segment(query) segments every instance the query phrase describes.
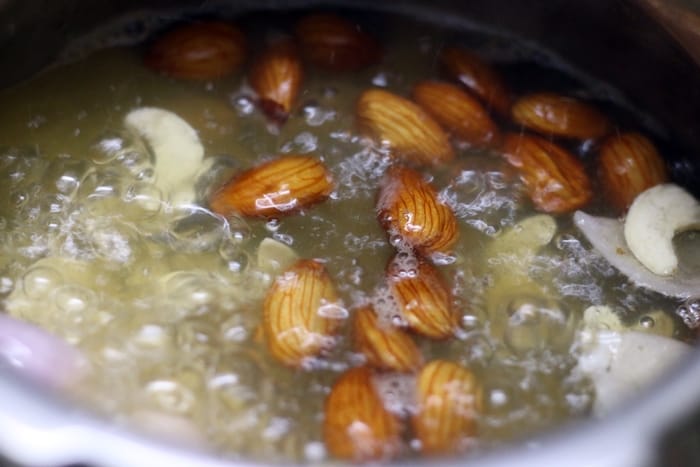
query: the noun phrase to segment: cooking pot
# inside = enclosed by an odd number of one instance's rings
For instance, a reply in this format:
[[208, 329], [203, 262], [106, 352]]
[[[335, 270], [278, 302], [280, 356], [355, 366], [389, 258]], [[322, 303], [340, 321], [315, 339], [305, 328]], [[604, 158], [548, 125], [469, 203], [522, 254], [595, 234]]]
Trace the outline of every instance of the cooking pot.
[[[404, 14], [450, 27], [478, 23], [539, 44], [561, 56], [575, 66], [623, 91], [628, 99], [660, 121], [672, 146], [668, 154], [674, 180], [700, 197], [700, 133], [698, 129], [700, 102], [700, 16], [695, 16], [694, 8], [700, 9], [700, 1], [666, 2], [659, 0], [590, 0], [575, 3], [568, 0], [459, 0], [399, 0], [391, 2], [297, 0], [188, 1], [154, 0], [63, 0], [0, 0], [0, 87], [9, 85], [49, 66], [69, 39], [91, 32], [99, 24], [132, 11], [147, 9], [158, 11], [180, 7], [212, 11], [222, 7], [228, 11], [317, 7], [323, 5], [371, 10], [397, 10]], [[588, 420], [571, 423], [556, 431], [518, 445], [469, 460], [432, 460], [432, 465], [478, 465], [482, 467], [512, 465], [617, 467], [670, 465], [669, 448], [675, 457], [684, 456], [682, 430], [693, 430], [692, 414], [700, 408], [700, 354], [695, 351], [644, 392], [623, 404], [602, 420]], [[99, 466], [180, 465], [216, 466], [231, 465], [229, 461], [130, 432], [93, 415], [6, 369], [0, 372], [0, 453], [20, 464], [52, 466], [79, 463]], [[700, 464], [700, 459], [684, 458], [678, 465]], [[256, 465], [239, 459], [234, 465]]]

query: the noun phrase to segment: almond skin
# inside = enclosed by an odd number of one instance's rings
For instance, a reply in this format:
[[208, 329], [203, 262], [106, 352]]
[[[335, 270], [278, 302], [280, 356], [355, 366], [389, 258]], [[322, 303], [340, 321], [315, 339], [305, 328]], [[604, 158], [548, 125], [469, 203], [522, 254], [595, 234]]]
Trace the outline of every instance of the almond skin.
[[218, 21], [210, 21], [190, 24], [179, 27], [168, 32], [156, 40], [149, 49], [144, 60], [148, 67], [158, 72], [177, 78], [197, 80], [206, 80], [220, 78], [233, 72], [245, 61], [246, 51], [246, 41], [243, 33], [230, 24]]
[[324, 200], [333, 190], [333, 182], [330, 173], [321, 162], [312, 157], [296, 155], [289, 155], [261, 164], [234, 177], [210, 197], [209, 206], [212, 211], [225, 217], [233, 213], [237, 213], [253, 217], [274, 217], [290, 214]]
[[603, 138], [610, 130], [611, 126], [609, 120], [595, 108], [584, 102], [574, 98], [551, 93], [535, 93], [520, 97], [512, 106], [512, 119], [519, 124], [543, 134], [583, 140]]
[[304, 57], [313, 64], [322, 68], [333, 71], [356, 71], [378, 62], [382, 55], [380, 46], [373, 37], [359, 29], [357, 25], [335, 14], [312, 14], [301, 19], [297, 24], [295, 34]]
[[263, 112], [273, 121], [279, 123], [285, 122], [299, 93], [303, 77], [303, 70], [301, 60], [296, 45], [287, 39], [270, 45], [255, 61], [251, 66], [248, 77], [250, 84], [258, 95], [259, 104]]
[[462, 48], [454, 47], [446, 47], [441, 51], [440, 58], [441, 63], [450, 77], [459, 81], [484, 102], [489, 109], [493, 109], [500, 114], [506, 116], [510, 115], [512, 100], [509, 91], [500, 75], [491, 67], [474, 54]]
[[480, 102], [463, 91], [457, 85], [436, 81], [422, 81], [413, 88], [413, 99], [447, 129], [458, 137], [474, 145], [481, 146], [489, 145], [498, 139], [498, 128]]
[[429, 183], [424, 180], [419, 172], [405, 167], [395, 166], [390, 168], [381, 183], [377, 204], [377, 219], [391, 237], [399, 236], [403, 242], [427, 256], [438, 252], [447, 253], [458, 238], [457, 222], [452, 210], [438, 199], [437, 193]]
[[476, 432], [475, 416], [479, 409], [479, 392], [476, 379], [470, 371], [449, 361], [437, 360], [429, 363], [422, 369], [417, 378], [417, 395], [418, 407], [417, 412], [412, 418], [412, 426], [417, 438], [421, 441], [421, 452], [426, 455], [443, 455], [463, 452], [467, 447], [468, 438], [474, 436]]
[[411, 101], [393, 93], [380, 89], [372, 88], [362, 93], [356, 105], [356, 120], [360, 130], [382, 144], [388, 145], [394, 155], [419, 165], [435, 165], [451, 161], [455, 155], [448, 136], [436, 121], [423, 109]]
[[364, 366], [347, 370], [334, 384], [325, 402], [323, 430], [325, 445], [332, 455], [339, 458], [356, 461], [388, 461], [400, 451], [400, 436], [401, 426], [396, 417], [387, 411], [373, 384], [371, 371]]
[[334, 334], [341, 323], [340, 314], [336, 312], [339, 308], [339, 301], [330, 277], [322, 264], [314, 260], [300, 259], [276, 279], [266, 295], [263, 307], [263, 327], [268, 348], [272, 356], [285, 365], [293, 367], [301, 367], [306, 359], [316, 356], [332, 343]]
[[638, 195], [649, 188], [669, 181], [668, 173], [663, 159], [652, 142], [642, 134], [636, 133], [623, 133], [608, 137], [601, 145], [598, 166], [600, 178], [609, 200], [619, 213], [624, 213]]
[[578, 159], [563, 148], [543, 138], [532, 135], [511, 133], [505, 136], [503, 147], [504, 156], [509, 163], [520, 171], [520, 177], [524, 184], [532, 201], [538, 210], [549, 213], [562, 213], [571, 212], [584, 206], [592, 199], [593, 194], [590, 180], [582, 164]]

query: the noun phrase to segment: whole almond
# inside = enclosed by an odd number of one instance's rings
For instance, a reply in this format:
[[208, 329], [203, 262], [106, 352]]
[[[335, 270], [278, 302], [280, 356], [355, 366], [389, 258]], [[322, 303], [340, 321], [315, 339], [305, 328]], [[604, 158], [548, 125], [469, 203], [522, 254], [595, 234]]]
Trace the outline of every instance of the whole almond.
[[490, 144], [497, 140], [499, 131], [496, 125], [478, 100], [472, 97], [455, 85], [437, 81], [422, 81], [413, 88], [413, 99], [442, 125], [458, 137], [472, 144], [481, 146]]
[[361, 131], [367, 134], [382, 144], [388, 145], [394, 155], [420, 165], [439, 164], [451, 161], [454, 157], [454, 152], [448, 136], [436, 121], [423, 109], [409, 100], [385, 90], [373, 88], [362, 93], [357, 103], [356, 110], [357, 123]]
[[478, 385], [475, 376], [468, 370], [452, 362], [441, 360], [436, 360], [427, 364], [420, 372], [417, 379], [417, 412], [412, 418], [413, 430], [420, 441], [422, 453], [428, 455], [461, 453], [468, 448], [469, 438], [474, 436], [476, 432], [475, 419], [480, 406]]
[[649, 188], [668, 182], [668, 173], [663, 159], [652, 142], [642, 134], [636, 133], [624, 133], [611, 136], [602, 143], [598, 163], [598, 167], [600, 178], [609, 200], [620, 213], [624, 213], [638, 195]]
[[187, 79], [206, 80], [223, 77], [233, 72], [243, 63], [246, 53], [246, 41], [244, 36], [238, 29], [231, 25], [220, 21], [210, 21], [185, 25], [172, 30], [160, 37], [152, 44], [145, 57], [145, 63], [149, 68], [172, 77]]
[[584, 140], [597, 139], [606, 135], [610, 130], [611, 125], [608, 119], [594, 107], [578, 99], [551, 93], [535, 93], [520, 97], [512, 106], [512, 116], [515, 122], [543, 134]]
[[592, 198], [593, 194], [589, 178], [582, 164], [578, 159], [563, 148], [543, 138], [532, 135], [511, 133], [505, 136], [503, 147], [504, 156], [509, 163], [520, 171], [520, 177], [524, 184], [532, 201], [538, 210], [550, 213], [561, 213], [570, 212], [580, 208], [588, 203]]
[[354, 311], [354, 341], [356, 350], [362, 353], [367, 360], [368, 365], [376, 369], [403, 372], [413, 372], [422, 365], [422, 356], [417, 346], [410, 336], [402, 330], [394, 326], [389, 322], [382, 322], [371, 306], [364, 306]]
[[476, 55], [462, 48], [454, 47], [446, 47], [441, 51], [440, 61], [450, 77], [459, 81], [482, 100], [486, 104], [487, 108], [492, 109], [502, 115], [509, 115], [512, 101], [510, 93], [500, 75], [489, 65], [483, 61]]
[[310, 206], [323, 200], [330, 194], [333, 188], [333, 183], [331, 175], [322, 163], [313, 157], [297, 155], [287, 155], [252, 168], [234, 177], [212, 195], [209, 200], [210, 209], [215, 213], [225, 216], [235, 213], [256, 217], [271, 217], [289, 214]]
[[283, 40], [270, 45], [252, 64], [248, 77], [250, 84], [258, 95], [259, 104], [264, 113], [275, 122], [282, 123], [286, 120], [299, 93], [303, 75], [302, 64], [295, 44], [288, 40]]
[[358, 25], [335, 14], [311, 14], [301, 19], [296, 25], [296, 37], [299, 43], [303, 56], [317, 66], [333, 71], [355, 71], [377, 62], [381, 57], [381, 48], [373, 37], [359, 29]]
[[430, 184], [423, 179], [420, 173], [412, 169], [400, 166], [391, 167], [381, 182], [377, 203], [377, 216], [380, 223], [391, 237], [398, 236], [404, 243], [425, 255], [436, 253], [447, 253], [458, 238], [457, 221], [451, 209], [439, 200], [437, 193]]
[[373, 384], [371, 371], [364, 366], [347, 370], [334, 384], [325, 402], [324, 412], [323, 433], [326, 448], [335, 457], [356, 461], [388, 461], [399, 452], [401, 426], [397, 418], [386, 409]]

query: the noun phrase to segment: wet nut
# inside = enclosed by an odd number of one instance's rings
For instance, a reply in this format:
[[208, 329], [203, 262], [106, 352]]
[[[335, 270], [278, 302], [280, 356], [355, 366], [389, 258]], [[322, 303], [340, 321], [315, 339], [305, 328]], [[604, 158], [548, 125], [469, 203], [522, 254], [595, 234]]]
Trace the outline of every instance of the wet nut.
[[458, 86], [438, 81], [422, 81], [413, 88], [413, 97], [415, 101], [437, 120], [440, 124], [460, 138], [474, 145], [487, 145], [497, 140], [499, 131], [496, 125], [478, 100], [461, 90]]
[[382, 460], [389, 460], [399, 452], [401, 426], [397, 418], [386, 409], [373, 384], [371, 371], [365, 367], [348, 369], [335, 383], [325, 402], [323, 434], [327, 449], [333, 455], [339, 458], [357, 461]]
[[536, 93], [520, 97], [512, 106], [512, 117], [515, 122], [545, 135], [551, 135], [584, 140], [591, 139], [597, 139], [607, 134], [611, 127], [609, 120], [601, 113], [589, 104], [577, 99], [552, 93]]
[[235, 176], [209, 198], [209, 206], [212, 211], [226, 217], [233, 213], [256, 217], [271, 217], [289, 214], [310, 206], [323, 200], [330, 194], [333, 188], [332, 177], [324, 165], [313, 157], [294, 155], [288, 155], [262, 164]]
[[158, 72], [177, 78], [200, 80], [207, 80], [223, 77], [233, 72], [243, 63], [246, 53], [246, 41], [244, 36], [238, 29], [231, 25], [220, 21], [210, 21], [184, 25], [168, 32], [155, 41], [145, 56], [145, 64], [150, 68]]
[[430, 184], [423, 179], [420, 173], [410, 168], [396, 166], [389, 169], [381, 183], [377, 204], [377, 216], [380, 223], [391, 237], [398, 236], [403, 242], [427, 256], [438, 252], [447, 253], [458, 238], [457, 221], [451, 209], [439, 200], [437, 193]]
[[582, 164], [577, 158], [561, 147], [540, 137], [532, 135], [511, 133], [505, 136], [502, 150], [507, 161], [520, 171], [520, 176], [526, 188], [531, 199], [538, 210], [550, 213], [564, 213], [573, 211], [587, 204], [592, 198], [593, 194], [590, 181]]
[[360, 130], [391, 149], [393, 155], [420, 165], [435, 165], [451, 161], [454, 157], [454, 152], [447, 135], [437, 122], [423, 109], [409, 100], [385, 90], [373, 88], [362, 93], [356, 105], [356, 117], [358, 126]]

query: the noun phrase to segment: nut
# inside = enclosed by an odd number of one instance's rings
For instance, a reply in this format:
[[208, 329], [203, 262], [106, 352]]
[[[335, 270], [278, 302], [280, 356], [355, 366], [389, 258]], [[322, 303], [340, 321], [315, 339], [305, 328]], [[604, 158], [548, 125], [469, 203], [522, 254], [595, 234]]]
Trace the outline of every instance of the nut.
[[261, 217], [269, 217], [289, 214], [310, 206], [323, 200], [329, 195], [333, 188], [331, 175], [322, 163], [312, 157], [296, 155], [288, 155], [262, 164], [243, 172], [233, 178], [211, 196], [209, 203], [211, 210], [216, 213], [225, 216], [235, 212], [248, 216]]
[[609, 131], [611, 126], [609, 120], [595, 108], [584, 102], [574, 98], [551, 93], [536, 93], [520, 97], [512, 106], [512, 116], [515, 122], [543, 134], [583, 140], [596, 139], [606, 135]]
[[302, 53], [307, 60], [320, 67], [333, 71], [355, 71], [377, 62], [381, 57], [381, 48], [374, 38], [359, 29], [357, 25], [334, 14], [311, 14], [300, 20], [296, 27], [296, 37], [299, 42]]
[[452, 362], [441, 360], [436, 360], [427, 364], [420, 372], [417, 379], [417, 412], [412, 418], [413, 429], [421, 444], [422, 453], [427, 455], [463, 452], [469, 445], [469, 438], [474, 436], [476, 431], [475, 417], [480, 407], [480, 397], [475, 376], [468, 370]]
[[607, 138], [601, 146], [598, 164], [600, 178], [609, 200], [620, 213], [624, 213], [638, 195], [647, 189], [668, 181], [668, 175], [664, 161], [651, 141], [643, 135], [638, 133], [623, 133]]
[[390, 322], [383, 322], [377, 315], [371, 306], [365, 306], [356, 310], [354, 316], [354, 334], [355, 348], [365, 356], [369, 365], [377, 369], [401, 372], [413, 372], [422, 365], [422, 357], [420, 351], [411, 337], [402, 330], [396, 327]]
[[290, 40], [282, 40], [271, 45], [257, 58], [251, 67], [248, 78], [253, 89], [257, 92], [261, 109], [273, 121], [279, 123], [285, 122], [298, 95], [303, 77], [303, 70], [296, 46]]
[[499, 74], [474, 54], [464, 49], [455, 47], [446, 47], [441, 51], [440, 61], [450, 77], [459, 81], [482, 100], [486, 105], [502, 115], [510, 115], [511, 103], [510, 93]]
[[396, 166], [390, 168], [382, 181], [377, 203], [377, 216], [380, 223], [392, 238], [397, 236], [407, 245], [416, 249], [424, 255], [430, 255], [434, 253], [447, 253], [458, 237], [456, 218], [450, 208], [440, 201], [436, 192], [430, 184], [423, 179], [419, 172], [409, 168]]
[[396, 417], [387, 411], [373, 384], [371, 371], [364, 366], [347, 370], [334, 384], [325, 402], [323, 432], [326, 447], [331, 454], [337, 457], [357, 461], [388, 460], [399, 452], [401, 426]]
[[474, 145], [488, 145], [498, 138], [498, 128], [479, 101], [461, 90], [458, 86], [447, 83], [435, 81], [422, 81], [413, 88], [413, 98], [420, 105], [442, 125], [460, 138]]
[[508, 162], [519, 170], [521, 178], [531, 199], [538, 210], [550, 213], [562, 213], [574, 211], [588, 203], [593, 195], [590, 181], [581, 162], [577, 158], [561, 147], [540, 137], [532, 135], [511, 133], [505, 136], [503, 148], [504, 155]]
[[246, 52], [246, 41], [244, 36], [238, 29], [231, 25], [220, 21], [210, 21], [185, 25], [172, 30], [156, 40], [149, 50], [145, 57], [145, 64], [150, 68], [161, 73], [178, 78], [200, 80], [207, 80], [223, 77], [235, 71], [244, 61]]
[[356, 111], [357, 123], [361, 130], [379, 142], [388, 146], [394, 155], [420, 165], [437, 164], [448, 162], [454, 158], [454, 152], [447, 135], [440, 126], [430, 115], [417, 105], [409, 100], [385, 90], [374, 88], [364, 91], [357, 102]]

